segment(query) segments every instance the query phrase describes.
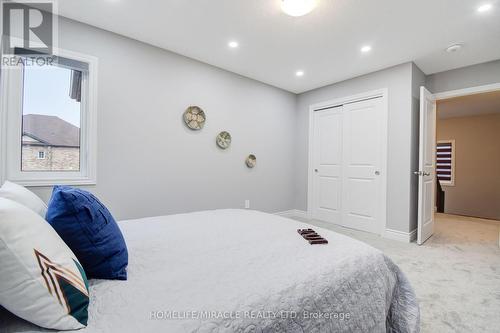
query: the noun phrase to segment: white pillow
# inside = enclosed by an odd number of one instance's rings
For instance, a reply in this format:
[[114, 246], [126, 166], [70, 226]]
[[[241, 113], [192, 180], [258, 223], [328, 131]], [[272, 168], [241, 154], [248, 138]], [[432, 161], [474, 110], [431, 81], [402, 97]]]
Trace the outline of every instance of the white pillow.
[[36, 195], [30, 191], [26, 188], [17, 184], [7, 181], [6, 180], [2, 187], [0, 187], [0, 197], [6, 198], [17, 202], [31, 209], [44, 218], [48, 209], [46, 204]]
[[0, 305], [16, 315], [39, 326], [52, 329], [63, 330], [79, 329], [87, 326], [89, 301], [88, 292], [88, 283], [83, 269], [75, 256], [49, 224], [33, 211], [18, 203], [8, 199], [0, 198]]

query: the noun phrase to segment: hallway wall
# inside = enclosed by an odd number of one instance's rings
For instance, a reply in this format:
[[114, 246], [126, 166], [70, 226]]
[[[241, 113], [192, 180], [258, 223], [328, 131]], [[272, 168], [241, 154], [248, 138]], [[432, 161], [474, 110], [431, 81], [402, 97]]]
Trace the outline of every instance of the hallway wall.
[[439, 119], [437, 123], [437, 140], [455, 140], [455, 186], [443, 186], [445, 193], [445, 213], [495, 219], [500, 220], [500, 114], [486, 114], [486, 115]]

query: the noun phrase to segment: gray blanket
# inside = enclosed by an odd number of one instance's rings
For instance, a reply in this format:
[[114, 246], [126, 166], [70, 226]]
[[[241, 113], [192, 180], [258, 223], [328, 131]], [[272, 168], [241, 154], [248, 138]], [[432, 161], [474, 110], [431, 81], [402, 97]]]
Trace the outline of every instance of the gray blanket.
[[[129, 281], [91, 281], [91, 303], [89, 309], [89, 325], [79, 333], [184, 332], [419, 332], [419, 309], [414, 292], [401, 270], [381, 252], [363, 243], [325, 229], [313, 228], [330, 243], [326, 245], [309, 245], [295, 230], [311, 226], [281, 217], [248, 210], [217, 210], [120, 222], [130, 254]], [[40, 332], [44, 331], [4, 311], [0, 311], [0, 332]]]

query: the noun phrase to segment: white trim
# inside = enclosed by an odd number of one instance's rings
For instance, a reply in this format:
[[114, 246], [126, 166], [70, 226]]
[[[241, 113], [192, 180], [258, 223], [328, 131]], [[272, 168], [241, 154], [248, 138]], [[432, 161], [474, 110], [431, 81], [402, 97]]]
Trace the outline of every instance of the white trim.
[[0, 184], [7, 180], [11, 180], [21, 185], [30, 186], [49, 186], [57, 184], [72, 185], [94, 185], [97, 181], [96, 161], [97, 155], [97, 104], [98, 60], [96, 57], [66, 50], [54, 48], [53, 51], [54, 55], [83, 62], [88, 63], [89, 67], [88, 74], [83, 76], [83, 80], [88, 84], [82, 84], [82, 100], [81, 109], [86, 111], [82, 113], [81, 126], [81, 138], [80, 147], [81, 151], [80, 172], [55, 172], [45, 173], [33, 172], [28, 175], [19, 171], [14, 171], [13, 167], [9, 167], [9, 160], [16, 159], [19, 152], [15, 153], [9, 152], [7, 128], [9, 104], [16, 103], [16, 99], [11, 97], [12, 94], [8, 91], [9, 73], [8, 68], [2, 67], [0, 91], [3, 102], [0, 106]]
[[481, 93], [485, 93], [500, 90], [500, 83], [491, 84], [473, 87], [462, 89], [447, 91], [433, 94], [435, 100], [440, 100], [453, 98]]
[[410, 243], [416, 239], [417, 235], [417, 229], [415, 229], [410, 232], [404, 232], [396, 230], [386, 228], [384, 233], [383, 236], [385, 238], [403, 242], [408, 243]]
[[307, 219], [307, 212], [302, 210], [294, 209], [290, 210], [273, 213], [276, 215], [290, 218], [295, 217], [300, 218]]
[[362, 93], [334, 99], [321, 102], [310, 105], [310, 110], [316, 111], [320, 109], [331, 108], [337, 106], [341, 106], [345, 104], [356, 102], [364, 100], [378, 97], [382, 97], [388, 93], [387, 87], [382, 89], [374, 90]]
[[381, 173], [382, 192], [381, 199], [385, 198], [381, 204], [381, 211], [379, 231], [380, 236], [384, 233], [387, 216], [387, 168], [388, 146], [388, 88], [385, 88], [376, 90], [326, 101], [310, 105], [309, 110], [308, 157], [308, 176], [307, 199], [307, 218], [312, 220], [313, 194], [313, 172], [314, 174], [313, 156], [314, 112], [319, 110], [324, 109], [373, 98], [381, 97], [382, 99], [384, 114], [383, 116], [385, 120], [382, 124], [382, 131], [384, 134], [382, 140], [383, 141]]
[[[7, 165], [6, 160], [7, 152], [6, 154], [7, 146], [7, 135], [6, 130], [7, 116], [7, 112], [4, 111], [8, 109], [8, 100], [7, 96], [3, 96], [7, 83], [7, 77], [5, 69], [1, 66], [0, 83], [0, 145], [0, 184], [3, 184], [5, 180], [7, 171], [6, 172]], [[0, 54], [2, 54], [0, 49]], [[1, 48], [1, 42], [0, 45]]]

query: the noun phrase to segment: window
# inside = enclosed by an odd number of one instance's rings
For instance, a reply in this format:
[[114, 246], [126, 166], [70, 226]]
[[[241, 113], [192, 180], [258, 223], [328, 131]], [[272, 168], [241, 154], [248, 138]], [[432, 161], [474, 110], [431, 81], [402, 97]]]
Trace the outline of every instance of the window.
[[[82, 85], [73, 84], [75, 77], [74, 73], [81, 73], [81, 71], [65, 67], [53, 66], [30, 66], [23, 69], [23, 95], [21, 151], [21, 170], [25, 172], [42, 171], [80, 171], [80, 134], [81, 102], [72, 95], [71, 87]], [[33, 150], [39, 151], [40, 146], [51, 151], [48, 161], [41, 162], [32, 160]], [[38, 156], [38, 160], [46, 158]]]
[[85, 56], [66, 51], [59, 51], [55, 61], [41, 65], [30, 63], [25, 55], [19, 54], [17, 65], [2, 68], [2, 91], [2, 96], [6, 97], [0, 113], [2, 119], [0, 130], [0, 151], [3, 163], [0, 164], [1, 180], [11, 180], [25, 185], [40, 186], [59, 184], [95, 184], [95, 131], [96, 93], [95, 89], [97, 60], [93, 57]]
[[443, 140], [437, 142], [436, 153], [436, 169], [437, 177], [441, 185], [454, 186], [455, 164], [455, 140]]

